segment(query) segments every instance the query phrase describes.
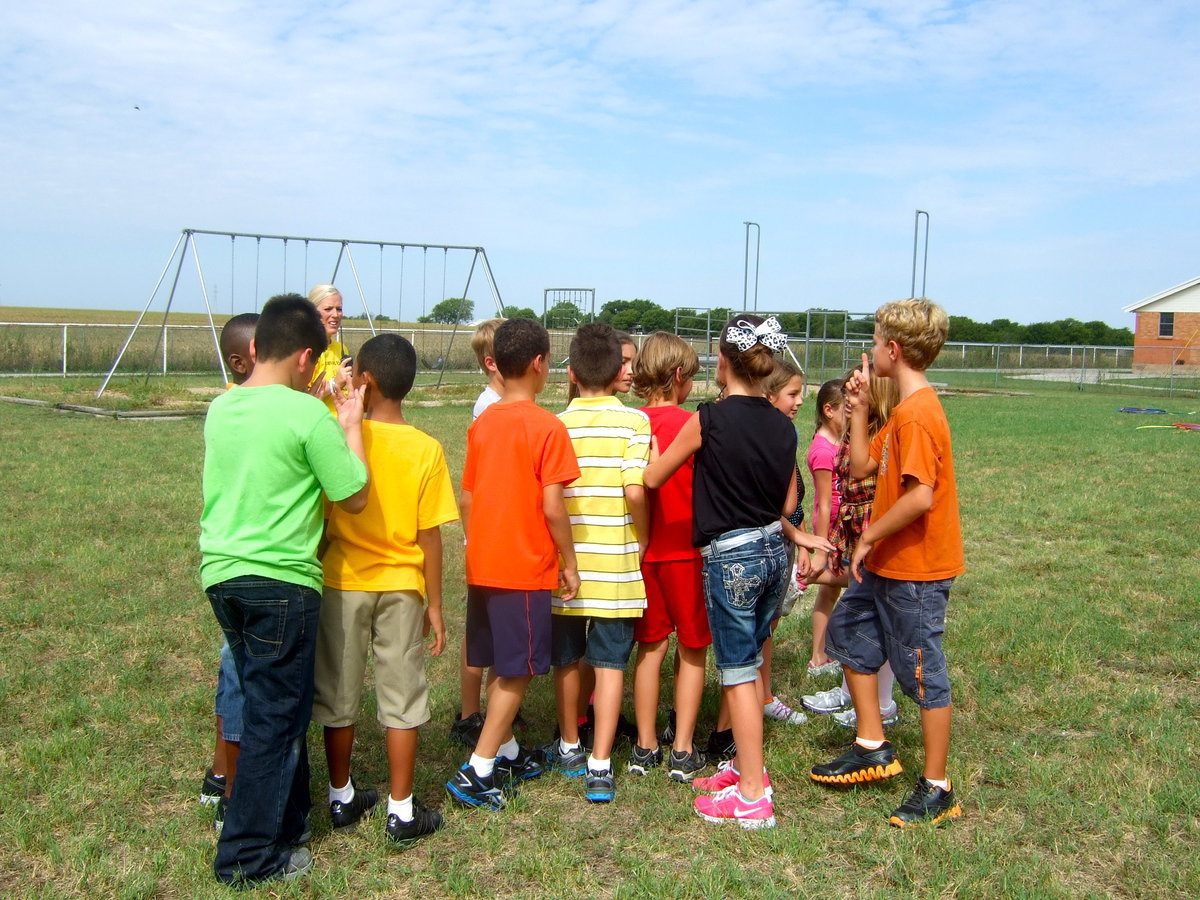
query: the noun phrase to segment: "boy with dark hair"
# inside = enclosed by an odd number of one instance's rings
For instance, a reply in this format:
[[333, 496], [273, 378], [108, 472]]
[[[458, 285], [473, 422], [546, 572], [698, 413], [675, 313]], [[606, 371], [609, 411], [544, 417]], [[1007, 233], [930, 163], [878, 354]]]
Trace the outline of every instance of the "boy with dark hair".
[[514, 318], [499, 326], [494, 337], [495, 363], [505, 382], [505, 396], [470, 426], [460, 502], [461, 516], [467, 536], [466, 557], [468, 592], [466, 627], [467, 658], [470, 666], [493, 667], [497, 677], [489, 692], [488, 714], [471, 757], [445, 785], [452, 799], [464, 805], [498, 810], [506, 805], [503, 790], [513, 791], [517, 782], [543, 774], [541, 764], [513, 737], [512, 724], [532, 677], [547, 673], [550, 663], [550, 591], [559, 586], [568, 600], [579, 588], [579, 576], [564, 499], [564, 486], [578, 478], [579, 470], [569, 437], [560, 420], [534, 402], [549, 376], [549, 334], [537, 321]]
[[[221, 798], [228, 798], [235, 775], [242, 728], [242, 693], [228, 642], [223, 640], [219, 660], [218, 678], [215, 699], [216, 736], [212, 763], [205, 774], [199, 798], [202, 805], [217, 806], [214, 825], [219, 834], [222, 829], [226, 805]], [[232, 388], [245, 382], [254, 366], [250, 346], [259, 317], [258, 313], [244, 313], [231, 317], [223, 327], [219, 339], [220, 351], [231, 380], [226, 388]]]
[[874, 374], [895, 379], [902, 398], [881, 430], [868, 444], [870, 368], [864, 352], [862, 369], [845, 385], [851, 408], [850, 467], [853, 478], [877, 477], [876, 494], [869, 521], [850, 560], [853, 579], [832, 615], [826, 641], [828, 654], [842, 664], [857, 717], [857, 740], [839, 758], [811, 769], [812, 780], [831, 785], [847, 785], [893, 777], [903, 770], [884, 734], [876, 684], [878, 670], [889, 661], [903, 690], [920, 707], [925, 754], [924, 771], [909, 798], [888, 818], [894, 826], [943, 823], [962, 814], [946, 771], [950, 737], [951, 691], [942, 641], [948, 597], [953, 580], [965, 570], [949, 425], [940, 403], [925, 374], [947, 338], [948, 320], [944, 310], [922, 298], [887, 303], [877, 311], [873, 350]]
[[[608, 324], [581, 325], [571, 343], [569, 374], [580, 393], [559, 417], [568, 430], [582, 474], [564, 493], [580, 569], [580, 591], [574, 596], [554, 599], [552, 626], [556, 697], [560, 737], [544, 751], [549, 764], [570, 776], [584, 775], [585, 797], [592, 802], [611, 802], [616, 792], [611, 758], [623, 693], [623, 676], [634, 641], [634, 627], [647, 604], [640, 563], [649, 539], [649, 518], [642, 475], [649, 456], [651, 425], [645, 412], [624, 407], [614, 396], [623, 372], [622, 348], [618, 335]], [[591, 757], [583, 754], [577, 721], [581, 694], [580, 660], [585, 659], [595, 672], [594, 729]]]
[[290, 294], [271, 298], [263, 308], [251, 349], [257, 361], [244, 385], [214, 399], [206, 419], [200, 547], [202, 584], [231, 648], [244, 696], [242, 748], [214, 864], [217, 879], [227, 883], [253, 884], [276, 878], [297, 878], [311, 868], [312, 856], [302, 845], [310, 805], [306, 733], [312, 709], [314, 659], [323, 570], [315, 554], [321, 533], [323, 494], [348, 512], [358, 512], [366, 505], [367, 479], [361, 438], [362, 396], [358, 390], [339, 403], [336, 421], [321, 402], [306, 392], [316, 360], [328, 342], [317, 311], [303, 296]]
[[363, 444], [372, 481], [365, 510], [354, 516], [333, 507], [326, 530], [328, 545], [323, 557], [325, 587], [318, 636], [313, 719], [324, 726], [324, 746], [330, 774], [329, 801], [334, 828], [350, 828], [380, 800], [374, 788], [356, 788], [350, 776], [350, 761], [369, 648], [374, 653], [378, 720], [385, 729], [390, 782], [385, 832], [390, 843], [404, 844], [442, 828], [443, 816], [412, 797], [418, 730], [430, 717], [421, 641], [432, 631], [429, 654], [439, 656], [446, 643], [442, 612], [442, 547], [440, 526], [459, 518], [441, 444], [406, 422], [402, 407], [415, 378], [416, 355], [411, 343], [397, 334], [382, 334], [365, 342], [354, 362], [354, 385], [364, 390]]

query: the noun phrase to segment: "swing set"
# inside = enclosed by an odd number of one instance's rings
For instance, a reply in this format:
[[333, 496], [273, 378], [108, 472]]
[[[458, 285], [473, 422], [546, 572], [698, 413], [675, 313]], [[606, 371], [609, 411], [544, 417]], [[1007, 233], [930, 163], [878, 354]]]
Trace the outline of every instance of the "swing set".
[[[330, 252], [335, 245], [338, 250], [327, 283], [335, 283], [344, 259], [352, 275], [364, 315], [372, 335], [376, 334], [375, 316], [382, 315], [385, 297], [385, 248], [400, 250], [400, 281], [397, 299], [397, 320], [402, 318], [406, 251], [422, 251], [421, 296], [421, 315], [425, 316], [428, 279], [428, 251], [443, 250], [442, 299], [446, 298], [447, 262], [451, 251], [472, 253], [462, 297], [468, 297], [477, 266], [481, 271], [499, 316], [503, 305], [484, 247], [476, 246], [276, 235], [184, 228], [177, 240], [147, 301], [95, 396], [102, 396], [144, 321], [169, 274], [174, 270], [154, 354], [165, 344], [168, 317], [181, 285], [181, 275], [189, 250], [193, 260], [215, 353], [224, 381], [229, 380], [225, 362], [219, 350], [219, 331], [213, 319], [217, 285], [212, 283], [213, 299], [209, 295], [197, 239], [228, 237], [229, 241], [229, 301], [231, 314], [236, 311], [238, 298], [237, 251], [239, 243], [254, 242], [254, 272], [252, 304], [245, 304], [257, 312], [261, 304], [262, 263], [264, 244], [281, 256], [283, 277], [279, 292], [288, 291], [288, 246], [303, 243], [303, 289], [296, 292], [307, 295], [309, 288], [309, 261], [310, 245]], [[379, 252], [378, 297], [373, 315], [354, 254], [357, 248], [361, 258], [365, 251], [376, 246]], [[447, 356], [459, 330], [455, 322], [446, 351]]]

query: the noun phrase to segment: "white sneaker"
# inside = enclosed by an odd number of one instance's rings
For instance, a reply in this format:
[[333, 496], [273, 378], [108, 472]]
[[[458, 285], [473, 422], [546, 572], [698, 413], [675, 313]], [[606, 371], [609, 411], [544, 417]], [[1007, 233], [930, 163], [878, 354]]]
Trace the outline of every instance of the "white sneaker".
[[807, 722], [808, 718], [804, 713], [794, 710], [775, 697], [764, 705], [764, 716], [790, 725], [800, 725]]
[[[843, 727], [854, 729], [857, 725], [856, 711], [853, 708], [833, 715], [833, 720]], [[882, 723], [885, 727], [899, 722], [899, 713], [898, 704], [894, 700], [890, 708], [881, 709]]]
[[809, 664], [807, 668], [807, 673], [809, 678], [814, 678], [838, 674], [842, 672], [842, 664], [834, 660], [830, 660], [823, 664], [816, 666]]
[[813, 695], [803, 695], [801, 704], [807, 709], [818, 714], [827, 714], [841, 711], [851, 704], [851, 698], [848, 692], [840, 685], [832, 689], [818, 692]]

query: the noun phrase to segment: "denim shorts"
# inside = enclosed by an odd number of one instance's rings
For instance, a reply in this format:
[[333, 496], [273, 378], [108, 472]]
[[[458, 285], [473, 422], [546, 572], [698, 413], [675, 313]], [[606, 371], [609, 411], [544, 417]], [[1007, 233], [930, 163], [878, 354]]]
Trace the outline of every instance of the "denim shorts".
[[555, 667], [571, 665], [583, 658], [594, 668], [623, 669], [627, 666], [634, 642], [634, 631], [638, 618], [608, 618], [554, 614], [551, 623], [551, 662]]
[[948, 598], [953, 579], [923, 582], [894, 580], [865, 571], [862, 583], [852, 580], [832, 613], [826, 637], [826, 651], [829, 656], [856, 672], [874, 673], [889, 660], [904, 693], [922, 708], [942, 708], [951, 704], [951, 689], [942, 642]]
[[761, 650], [770, 633], [770, 625], [785, 590], [789, 571], [786, 551], [780, 530], [773, 525], [766, 528], [740, 529], [724, 533], [701, 550], [704, 557], [703, 579], [706, 606], [712, 635], [715, 662], [723, 687], [755, 681], [762, 661]]
[[243, 695], [233, 656], [228, 640], [224, 640], [221, 649], [217, 685], [215, 697], [215, 714], [222, 719], [222, 739], [228, 742], [240, 743], [242, 739], [242, 723]]

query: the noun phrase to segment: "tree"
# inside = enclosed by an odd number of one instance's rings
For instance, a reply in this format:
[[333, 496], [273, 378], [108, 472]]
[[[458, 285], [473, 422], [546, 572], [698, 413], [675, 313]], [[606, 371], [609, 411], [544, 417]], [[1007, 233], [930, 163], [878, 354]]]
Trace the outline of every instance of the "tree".
[[506, 319], [521, 318], [540, 321], [540, 317], [533, 309], [524, 307], [518, 307], [514, 305], [507, 305], [503, 307], [501, 315]]
[[559, 329], [572, 329], [578, 327], [583, 317], [579, 308], [575, 303], [568, 301], [562, 301], [547, 309], [545, 327]]
[[427, 316], [419, 317], [418, 321], [424, 323], [445, 323], [449, 324], [470, 322], [474, 317], [474, 302], [465, 298], [448, 298], [435, 305]]

